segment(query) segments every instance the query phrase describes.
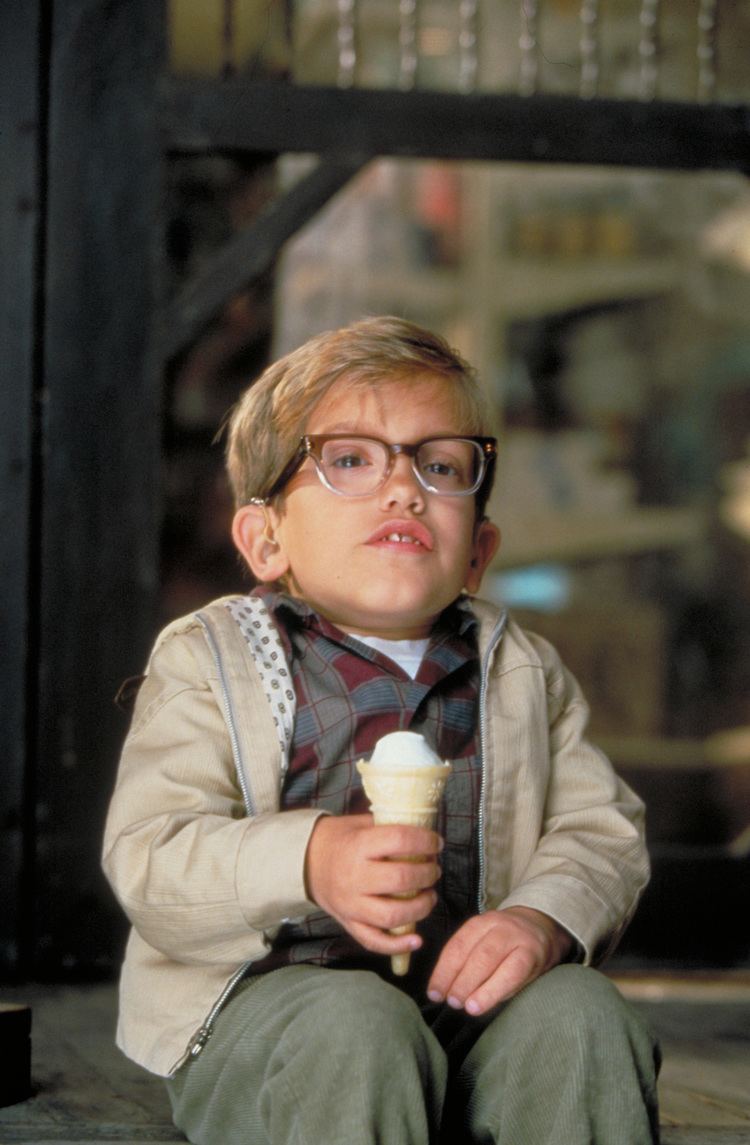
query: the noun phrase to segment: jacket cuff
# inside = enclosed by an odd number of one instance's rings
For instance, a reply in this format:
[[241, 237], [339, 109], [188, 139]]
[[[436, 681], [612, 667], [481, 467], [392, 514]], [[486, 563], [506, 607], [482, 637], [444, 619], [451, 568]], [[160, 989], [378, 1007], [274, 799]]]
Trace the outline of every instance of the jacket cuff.
[[519, 886], [495, 908], [501, 910], [513, 906], [527, 906], [544, 913], [553, 919], [571, 935], [575, 944], [570, 959], [589, 965], [599, 960], [602, 947], [607, 945], [606, 939], [618, 930], [617, 922], [608, 906], [587, 885], [569, 877], [543, 880], [545, 884], [532, 882]]
[[258, 816], [250, 822], [238, 854], [236, 874], [236, 885], [239, 904], [247, 923], [257, 931], [278, 928], [282, 923], [295, 922], [321, 909], [307, 897], [304, 874], [306, 853], [310, 837], [317, 820], [327, 812], [317, 808], [304, 808]]

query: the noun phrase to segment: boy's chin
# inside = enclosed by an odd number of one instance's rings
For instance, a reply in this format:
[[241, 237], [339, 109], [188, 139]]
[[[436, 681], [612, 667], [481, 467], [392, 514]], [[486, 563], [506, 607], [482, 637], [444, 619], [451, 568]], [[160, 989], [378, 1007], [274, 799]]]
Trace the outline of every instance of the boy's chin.
[[383, 639], [417, 639], [429, 635], [436, 620], [452, 600], [443, 604], [422, 609], [405, 609], [401, 610], [390, 608], [337, 611], [337, 616], [322, 609], [318, 610], [341, 629], [354, 635], [379, 637]]

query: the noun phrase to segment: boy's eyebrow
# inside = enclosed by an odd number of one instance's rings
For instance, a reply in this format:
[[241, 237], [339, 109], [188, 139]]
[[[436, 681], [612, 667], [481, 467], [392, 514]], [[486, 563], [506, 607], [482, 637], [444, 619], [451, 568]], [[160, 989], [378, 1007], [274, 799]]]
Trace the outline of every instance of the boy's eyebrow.
[[[354, 436], [368, 437], [380, 440], [387, 440], [382, 436], [384, 431], [363, 430], [357, 422], [337, 422], [323, 431], [321, 435], [325, 436], [329, 434], [342, 433], [352, 434]], [[462, 436], [461, 432], [450, 429], [444, 429], [431, 434], [427, 440], [432, 437], [451, 436]]]

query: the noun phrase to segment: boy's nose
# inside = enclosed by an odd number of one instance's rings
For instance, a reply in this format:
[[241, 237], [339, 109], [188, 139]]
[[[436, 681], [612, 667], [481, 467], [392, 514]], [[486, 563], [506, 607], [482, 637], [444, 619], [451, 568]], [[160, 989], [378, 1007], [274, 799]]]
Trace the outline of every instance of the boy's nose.
[[393, 460], [391, 471], [380, 491], [381, 497], [384, 504], [389, 505], [396, 503], [411, 507], [419, 506], [424, 507], [425, 499], [425, 492], [418, 480], [412, 464], [412, 459], [404, 454], [399, 454]]

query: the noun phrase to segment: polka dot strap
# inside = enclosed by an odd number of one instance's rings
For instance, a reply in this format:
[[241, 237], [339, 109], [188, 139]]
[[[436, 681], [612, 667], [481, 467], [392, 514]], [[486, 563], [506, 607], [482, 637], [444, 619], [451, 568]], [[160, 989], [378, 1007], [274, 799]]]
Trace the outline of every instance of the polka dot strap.
[[239, 627], [251, 653], [272, 712], [282, 753], [281, 777], [287, 770], [292, 741], [296, 697], [293, 689], [291, 675], [279, 636], [272, 618], [265, 604], [258, 598], [250, 596], [229, 599], [226, 603], [226, 607]]

